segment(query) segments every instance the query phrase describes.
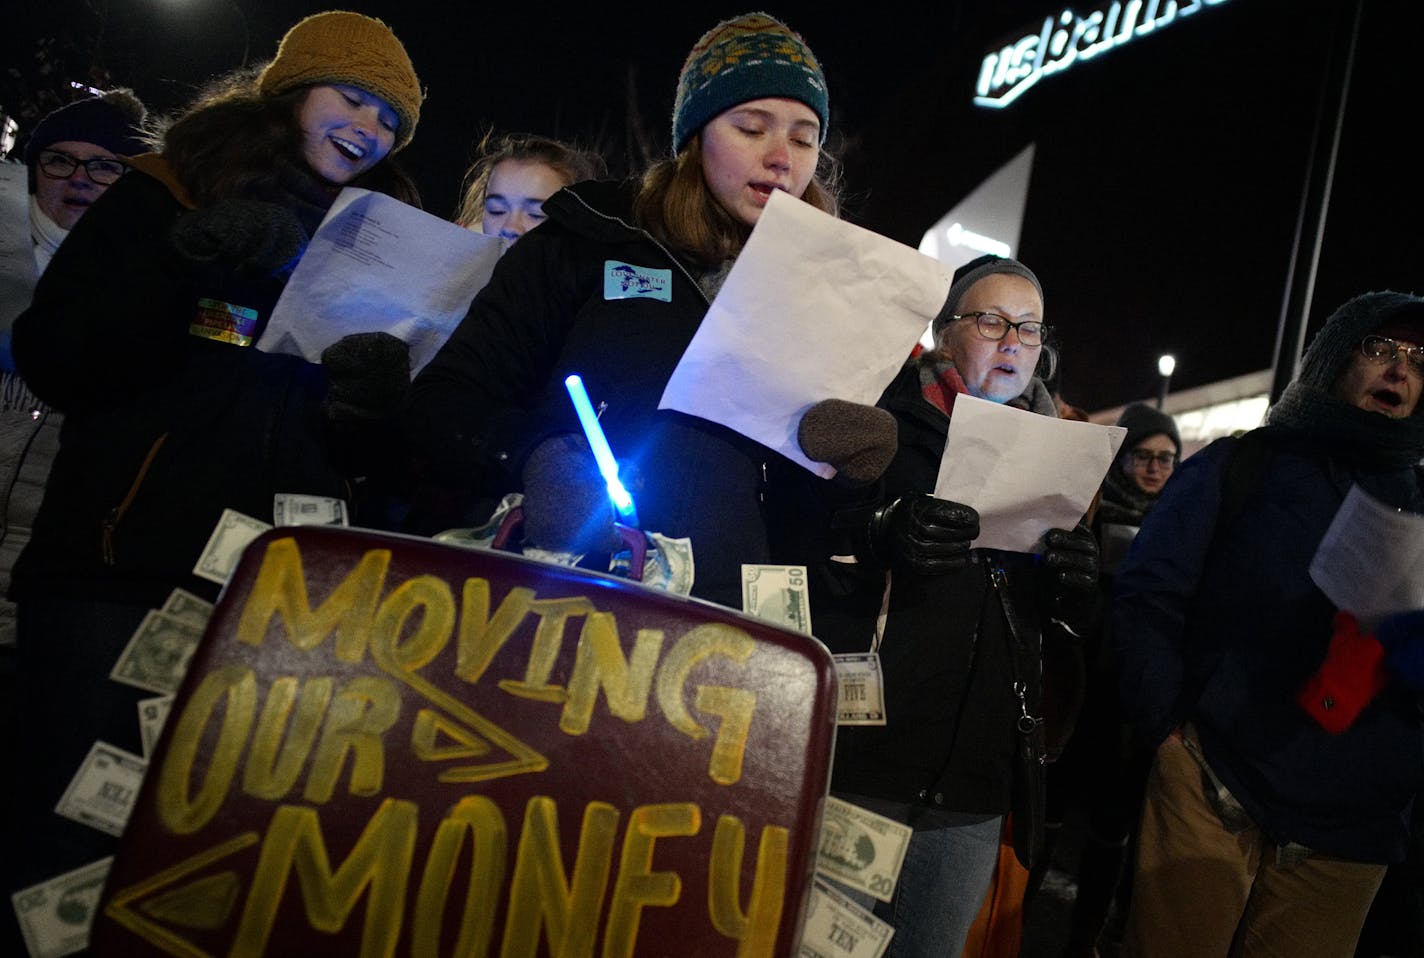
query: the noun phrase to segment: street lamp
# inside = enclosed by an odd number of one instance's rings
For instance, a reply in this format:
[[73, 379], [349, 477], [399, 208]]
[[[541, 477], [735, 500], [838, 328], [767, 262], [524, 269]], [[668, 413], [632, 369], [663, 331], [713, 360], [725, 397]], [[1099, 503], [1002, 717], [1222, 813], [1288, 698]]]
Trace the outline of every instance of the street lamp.
[[1175, 369], [1176, 361], [1172, 354], [1162, 354], [1158, 360], [1158, 369], [1161, 379], [1156, 408], [1163, 411], [1168, 392], [1171, 377]]

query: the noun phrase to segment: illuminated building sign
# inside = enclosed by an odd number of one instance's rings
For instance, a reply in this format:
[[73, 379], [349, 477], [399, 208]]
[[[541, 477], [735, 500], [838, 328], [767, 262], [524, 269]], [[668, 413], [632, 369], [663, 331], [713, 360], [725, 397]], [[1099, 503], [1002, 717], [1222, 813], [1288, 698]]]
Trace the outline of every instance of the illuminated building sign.
[[1081, 60], [1087, 60], [1168, 26], [1202, 8], [1221, 5], [1225, 0], [1142, 0], [1114, 1], [1104, 7], [1083, 15], [1066, 6], [1058, 16], [1045, 17], [1039, 32], [1029, 34], [983, 57], [973, 102], [982, 107], [1000, 109], [1007, 107], [1042, 78], [1065, 70]]

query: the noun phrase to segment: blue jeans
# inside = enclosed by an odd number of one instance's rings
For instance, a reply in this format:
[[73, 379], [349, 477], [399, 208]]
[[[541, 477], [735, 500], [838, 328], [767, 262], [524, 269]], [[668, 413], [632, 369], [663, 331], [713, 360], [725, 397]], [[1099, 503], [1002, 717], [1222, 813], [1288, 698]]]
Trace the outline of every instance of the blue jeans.
[[895, 928], [885, 958], [960, 958], [969, 932], [982, 907], [998, 858], [1003, 816], [947, 812], [915, 805], [854, 795], [838, 795], [845, 800], [896, 821], [912, 825], [914, 829], [890, 903], [881, 902], [864, 892], [837, 885], [858, 903]]

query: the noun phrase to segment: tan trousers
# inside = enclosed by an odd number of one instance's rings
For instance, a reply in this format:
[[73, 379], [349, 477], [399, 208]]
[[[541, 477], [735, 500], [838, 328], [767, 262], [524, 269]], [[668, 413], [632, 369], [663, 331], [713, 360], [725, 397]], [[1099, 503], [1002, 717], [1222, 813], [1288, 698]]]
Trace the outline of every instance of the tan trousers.
[[1351, 862], [1314, 853], [1298, 863], [1277, 864], [1277, 848], [1253, 826], [1238, 834], [1229, 833], [1207, 800], [1201, 767], [1175, 735], [1158, 748], [1147, 786], [1124, 953], [1132, 958], [1261, 958], [1352, 958], [1369, 907], [1384, 877], [1386, 866]]

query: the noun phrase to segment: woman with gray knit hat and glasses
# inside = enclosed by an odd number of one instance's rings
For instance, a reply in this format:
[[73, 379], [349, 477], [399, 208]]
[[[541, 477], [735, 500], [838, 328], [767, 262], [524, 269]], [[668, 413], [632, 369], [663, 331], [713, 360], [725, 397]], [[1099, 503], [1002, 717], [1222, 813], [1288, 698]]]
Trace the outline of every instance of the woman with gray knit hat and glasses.
[[[509, 465], [508, 485], [524, 487], [524, 542], [547, 549], [588, 555], [600, 565], [617, 546], [604, 483], [582, 438], [562, 381], [570, 372], [580, 374], [594, 403], [607, 404], [600, 421], [613, 450], [638, 477], [633, 492], [644, 529], [691, 539], [697, 565], [692, 594], [739, 608], [741, 564], [769, 561], [768, 533], [760, 511], [764, 464], [773, 454], [723, 426], [657, 407], [664, 387], [773, 191], [781, 190], [831, 214], [837, 211], [836, 195], [820, 175], [830, 106], [822, 67], [800, 36], [767, 14], [751, 13], [718, 24], [698, 39], [681, 69], [672, 121], [673, 155], [628, 183], [585, 182], [558, 192], [543, 205], [547, 220], [510, 249], [454, 334], [414, 382], [408, 422], [424, 478], [407, 527], [427, 534], [485, 517], [468, 515], [478, 491], [499, 485], [497, 464]], [[496, 410], [519, 404], [521, 412], [496, 418]]]
[[[32, 536], [14, 571], [25, 748], [17, 780], [26, 781], [15, 841], [5, 846], [10, 891], [111, 853], [111, 838], [52, 814], [53, 805], [96, 738], [135, 753], [142, 751], [133, 717], [142, 692], [107, 678], [125, 644], [149, 609], [161, 607], [176, 586], [212, 599], [218, 590], [191, 570], [226, 508], [270, 521], [277, 492], [347, 499], [352, 465], [344, 456], [345, 416], [380, 416], [379, 399], [391, 414], [409, 377], [405, 347], [380, 333], [345, 345], [320, 365], [254, 348], [307, 242], [342, 186], [363, 186], [414, 202], [416, 193], [390, 160], [414, 133], [424, 93], [404, 47], [385, 23], [358, 13], [331, 11], [310, 16], [289, 29], [270, 63], [221, 80], [162, 130], [153, 152], [130, 159], [130, 169], [77, 224], [38, 283], [32, 306], [15, 322], [13, 346], [18, 368], [38, 396], [65, 414], [61, 444]], [[363, 369], [377, 381], [352, 384]]]

